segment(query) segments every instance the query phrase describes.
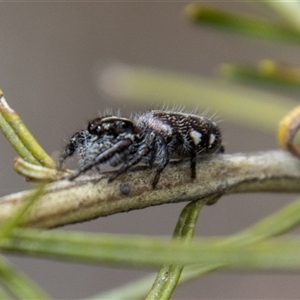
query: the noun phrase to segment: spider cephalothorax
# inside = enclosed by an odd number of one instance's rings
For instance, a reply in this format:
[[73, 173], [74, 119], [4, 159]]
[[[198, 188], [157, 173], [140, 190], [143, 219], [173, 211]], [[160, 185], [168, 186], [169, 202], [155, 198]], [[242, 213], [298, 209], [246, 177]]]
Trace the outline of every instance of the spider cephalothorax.
[[79, 168], [75, 170], [69, 179], [74, 179], [84, 172], [93, 168], [99, 169], [99, 165], [106, 163], [113, 167], [119, 166], [135, 152], [134, 149], [136, 142], [139, 138], [139, 130], [130, 119], [113, 116], [107, 116], [105, 117], [93, 119], [88, 125], [87, 130], [82, 130], [72, 136], [69, 142], [60, 157], [59, 167], [61, 167], [64, 161], [75, 153], [79, 153]]
[[216, 123], [206, 117], [197, 115], [171, 111], [153, 110], [136, 117], [133, 122], [129, 119], [115, 116], [108, 116], [95, 119], [89, 122], [87, 130], [82, 130], [72, 136], [70, 141], [62, 153], [60, 159], [60, 167], [65, 160], [76, 152], [79, 153], [80, 158], [79, 167], [68, 179], [74, 179], [82, 173], [93, 168], [99, 169], [99, 165], [107, 163], [111, 166], [120, 168], [108, 179], [111, 181], [131, 167], [142, 163], [156, 168], [156, 173], [152, 183], [153, 189], [157, 185], [160, 175], [171, 159], [175, 158], [178, 159], [186, 157], [190, 157], [191, 163], [191, 177], [196, 178], [196, 157], [210, 154], [223, 152], [221, 133], [219, 128]]
[[131, 139], [133, 134], [138, 134], [140, 131], [131, 120], [128, 119], [115, 116], [105, 116], [107, 117], [96, 118], [89, 122], [88, 127], [87, 129], [90, 134], [96, 135], [100, 138], [104, 136], [105, 135], [113, 136], [116, 138], [120, 137], [123, 138], [127, 138]]

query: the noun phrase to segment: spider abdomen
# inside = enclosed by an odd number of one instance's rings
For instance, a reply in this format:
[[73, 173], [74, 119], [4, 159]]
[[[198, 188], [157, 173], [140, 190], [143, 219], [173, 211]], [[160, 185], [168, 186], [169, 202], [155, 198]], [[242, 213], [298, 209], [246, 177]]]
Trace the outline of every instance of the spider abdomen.
[[222, 139], [220, 130], [216, 123], [206, 117], [180, 112], [167, 111], [153, 110], [139, 116], [136, 120], [136, 125], [144, 131], [147, 130], [152, 131], [161, 136], [169, 146], [170, 154], [177, 154], [185, 156], [189, 156], [194, 150], [198, 154], [216, 153], [221, 146]]

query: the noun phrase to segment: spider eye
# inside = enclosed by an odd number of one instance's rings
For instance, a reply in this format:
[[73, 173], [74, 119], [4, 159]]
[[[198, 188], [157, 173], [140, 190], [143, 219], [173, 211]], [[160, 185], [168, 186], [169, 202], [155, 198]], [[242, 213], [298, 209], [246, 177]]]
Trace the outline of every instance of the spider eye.
[[99, 124], [98, 120], [94, 120], [90, 122], [89, 121], [88, 127], [88, 129], [87, 127], [89, 133], [99, 135], [103, 133], [103, 129], [101, 124]]
[[117, 122], [116, 123], [116, 132], [119, 134], [125, 132], [133, 132], [133, 124], [130, 122], [123, 121], [119, 121]]

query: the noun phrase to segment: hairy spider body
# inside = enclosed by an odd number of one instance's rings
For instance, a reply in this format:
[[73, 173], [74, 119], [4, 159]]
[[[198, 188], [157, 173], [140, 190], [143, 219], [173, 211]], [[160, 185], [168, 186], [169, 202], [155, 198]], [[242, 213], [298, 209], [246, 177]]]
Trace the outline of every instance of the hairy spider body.
[[[181, 112], [154, 110], [145, 113], [135, 119], [135, 123], [141, 130], [145, 136], [155, 133], [155, 137], [148, 146], [150, 150], [149, 164], [151, 165], [155, 162], [157, 165], [156, 174], [152, 184], [155, 187], [159, 180], [160, 174], [169, 162], [171, 158], [175, 158], [190, 157], [191, 161], [191, 177], [196, 178], [196, 156], [199, 155], [211, 154], [220, 151], [222, 152], [221, 145], [222, 138], [220, 130], [216, 123], [205, 117]], [[145, 142], [148, 140], [145, 137]]]
[[107, 117], [93, 119], [88, 125], [87, 130], [82, 130], [74, 134], [60, 156], [59, 164], [59, 168], [61, 168], [65, 160], [76, 153], [79, 155], [79, 168], [75, 170], [69, 179], [74, 179], [87, 170], [95, 168], [99, 170], [99, 165], [105, 163], [113, 167], [119, 166], [124, 160], [132, 158], [130, 157], [135, 151], [134, 149], [139, 130], [135, 126], [133, 122], [128, 119], [112, 116], [105, 116]]
[[188, 156], [194, 151], [198, 154], [204, 154], [215, 153], [221, 146], [221, 133], [219, 128], [216, 123], [206, 117], [179, 112], [154, 110], [145, 113], [135, 119], [136, 126], [140, 128], [142, 132], [153, 132], [162, 137], [164, 141], [168, 146], [168, 151], [170, 155], [178, 154], [180, 156]]
[[69, 142], [61, 154], [59, 159], [59, 163], [58, 168], [61, 169], [63, 162], [69, 157], [73, 156], [75, 154], [73, 153], [78, 153], [79, 158], [79, 162], [80, 166], [83, 163], [86, 156], [86, 153], [95, 138], [93, 140], [93, 136], [86, 130], [81, 130], [73, 135], [70, 140]]
[[136, 117], [133, 122], [129, 119], [115, 116], [108, 116], [92, 120], [88, 125], [87, 130], [82, 130], [73, 135], [60, 157], [60, 168], [65, 160], [77, 152], [80, 158], [79, 167], [68, 179], [74, 179], [82, 173], [88, 170], [95, 168], [99, 170], [100, 164], [108, 164], [113, 167], [120, 167], [108, 180], [111, 181], [131, 167], [142, 163], [147, 165], [156, 167], [156, 173], [152, 183], [153, 189], [157, 185], [160, 175], [171, 159], [175, 158], [180, 159], [186, 157], [190, 157], [191, 163], [191, 177], [196, 178], [196, 157], [223, 152], [221, 133], [219, 128], [216, 123], [206, 117], [197, 115], [171, 111], [153, 110]]

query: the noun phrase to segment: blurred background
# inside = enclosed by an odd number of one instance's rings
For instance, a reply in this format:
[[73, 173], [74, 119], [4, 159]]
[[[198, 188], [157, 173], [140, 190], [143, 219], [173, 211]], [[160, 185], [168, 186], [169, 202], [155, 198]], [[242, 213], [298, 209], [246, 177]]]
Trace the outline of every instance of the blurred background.
[[[132, 97], [122, 97], [122, 91], [113, 78], [108, 77], [111, 66], [136, 66], [195, 76], [219, 80], [218, 68], [220, 64], [233, 62], [254, 63], [262, 59], [270, 59], [294, 65], [299, 64], [299, 46], [235, 34], [205, 25], [195, 25], [183, 15], [187, 2], [111, 2], [25, 2], [0, 2], [0, 85], [10, 106], [17, 111], [37, 139], [47, 152], [56, 157], [72, 134], [86, 126], [88, 121], [106, 109], [120, 110], [122, 115], [126, 116], [160, 106], [178, 104], [167, 98], [159, 106], [157, 100], [140, 101]], [[151, 270], [73, 263], [14, 256], [9, 256], [12, 263], [33, 279], [55, 299], [77, 299], [90, 296], [131, 281], [156, 270]], [[237, 299], [262, 298], [282, 299], [295, 298], [300, 294], [299, 275], [294, 273], [272, 273], [238, 272], [211, 274], [179, 287], [174, 294], [174, 299], [218, 299], [233, 298]], [[203, 208], [196, 233], [200, 236], [229, 235], [243, 229], [284, 206], [297, 196], [277, 194], [250, 194], [223, 197], [215, 206]], [[184, 203], [149, 208], [111, 216], [80, 224], [64, 227], [63, 230], [77, 230], [95, 232], [154, 235], [171, 235]], [[257, 151], [277, 148], [276, 129], [269, 131], [240, 124], [214, 108], [209, 113], [216, 113], [221, 122], [227, 153]], [[4, 137], [0, 135], [0, 196], [30, 188], [30, 184], [12, 170], [13, 159], [16, 155]], [[226, 2], [212, 3], [215, 7], [237, 13], [247, 13], [277, 21], [276, 14], [265, 8], [249, 4]], [[239, 82], [235, 85], [267, 91], [297, 104], [299, 89], [281, 89], [274, 85], [257, 86], [253, 83]], [[193, 108], [182, 99], [188, 111], [197, 108], [199, 113], [211, 107], [201, 105], [203, 96], [199, 93], [198, 102]], [[242, 105], [239, 113], [244, 114]]]

